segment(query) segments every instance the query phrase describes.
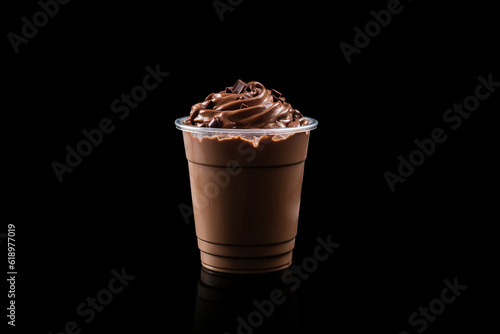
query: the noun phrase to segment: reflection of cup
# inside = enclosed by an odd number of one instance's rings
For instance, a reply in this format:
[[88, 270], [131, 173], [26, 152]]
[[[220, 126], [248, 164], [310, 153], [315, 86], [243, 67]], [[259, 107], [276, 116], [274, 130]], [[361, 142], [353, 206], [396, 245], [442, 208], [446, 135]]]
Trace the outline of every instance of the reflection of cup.
[[176, 125], [183, 133], [185, 147], [189, 168], [196, 231], [203, 266], [214, 271], [233, 273], [260, 273], [280, 270], [290, 266], [297, 230], [304, 165], [306, 157], [310, 131], [318, 126], [316, 120], [304, 117], [309, 121], [308, 125], [286, 128], [258, 129], [231, 129], [199, 127], [181, 124], [184, 117], [176, 120]]
[[213, 272], [202, 267], [198, 288], [194, 324], [194, 334], [229, 333], [285, 333], [296, 334], [300, 333], [300, 321], [297, 296], [295, 292], [296, 286], [290, 283], [285, 283], [282, 278], [284, 271], [280, 271], [255, 275], [230, 274]]

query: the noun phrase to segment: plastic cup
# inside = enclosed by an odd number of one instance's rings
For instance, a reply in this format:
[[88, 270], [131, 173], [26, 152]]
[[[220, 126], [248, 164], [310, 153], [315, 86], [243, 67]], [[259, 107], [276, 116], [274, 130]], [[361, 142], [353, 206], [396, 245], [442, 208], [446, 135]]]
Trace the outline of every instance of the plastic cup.
[[269, 129], [232, 129], [197, 127], [183, 124], [184, 117], [175, 121], [176, 128], [182, 130], [189, 170], [195, 226], [202, 264], [205, 268], [215, 271], [229, 273], [262, 273], [282, 270], [291, 265], [292, 256], [297, 230], [303, 174], [310, 132], [317, 127], [318, 121], [308, 117], [309, 124], [297, 127]]

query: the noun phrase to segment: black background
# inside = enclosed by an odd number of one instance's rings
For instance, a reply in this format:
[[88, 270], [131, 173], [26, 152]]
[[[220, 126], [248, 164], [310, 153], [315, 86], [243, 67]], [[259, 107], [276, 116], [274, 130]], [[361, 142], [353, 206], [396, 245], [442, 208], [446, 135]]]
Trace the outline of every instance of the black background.
[[[426, 328], [425, 333], [453, 333], [466, 328], [483, 333], [495, 317], [493, 276], [498, 197], [496, 192], [498, 123], [492, 120], [498, 109], [498, 89], [455, 131], [442, 120], [445, 111], [474, 93], [480, 75], [500, 81], [498, 42], [498, 16], [490, 3], [451, 2], [438, 6], [432, 1], [402, 1], [403, 10], [348, 64], [338, 45], [343, 41], [353, 45], [354, 26], [362, 27], [373, 19], [369, 12], [387, 8], [387, 1], [298, 2], [245, 0], [220, 19], [211, 1], [160, 1], [101, 2], [73, 1], [60, 7], [58, 13], [16, 54], [5, 36], [4, 130], [4, 179], [10, 188], [6, 189], [4, 233], [9, 222], [17, 225], [16, 332], [60, 333], [69, 321], [77, 322], [82, 333], [127, 332], [191, 332], [196, 318], [195, 306], [200, 267], [193, 217], [184, 217], [178, 205], [191, 206], [188, 170], [181, 134], [173, 125], [175, 119], [188, 114], [191, 106], [239, 79], [260, 82], [281, 92], [294, 107], [319, 121], [319, 128], [312, 132], [305, 172], [294, 264], [311, 255], [319, 238], [330, 236], [342, 246], [301, 285], [297, 295], [302, 333], [414, 332], [407, 317], [440, 296], [446, 278], [469, 287]], [[448, 139], [392, 193], [384, 178], [384, 171], [397, 172], [399, 154], [407, 157], [416, 147], [413, 140], [428, 138], [435, 127], [445, 128]], [[54, 161], [64, 162], [66, 144], [74, 148], [83, 139], [82, 130], [96, 128], [102, 118], [110, 118], [116, 127], [60, 184], [51, 166]], [[124, 269], [136, 278], [87, 325], [75, 311], [78, 305], [108, 286], [112, 270]], [[171, 74], [122, 121], [111, 110], [110, 103], [142, 82], [147, 66], [156, 67]], [[41, 7], [33, 0], [3, 10], [4, 36], [11, 32], [20, 34], [23, 15], [30, 19]], [[235, 317], [227, 319], [229, 333], [237, 333]], [[2, 293], [2, 310], [7, 306], [6, 293]], [[255, 331], [266, 331], [266, 323]]]

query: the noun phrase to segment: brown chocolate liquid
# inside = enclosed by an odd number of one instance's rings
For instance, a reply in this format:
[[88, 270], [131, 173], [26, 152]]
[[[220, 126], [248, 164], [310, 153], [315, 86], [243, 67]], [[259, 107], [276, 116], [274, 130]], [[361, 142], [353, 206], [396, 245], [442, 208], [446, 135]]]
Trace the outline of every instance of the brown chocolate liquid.
[[208, 137], [198, 138], [187, 132], [183, 132], [185, 146], [189, 167], [195, 223], [203, 265], [209, 269], [230, 272], [261, 272], [278, 270], [289, 265], [297, 229], [303, 174], [309, 136], [309, 132], [296, 133], [282, 139], [271, 136], [262, 136], [257, 145], [252, 141], [237, 137], [226, 138]]

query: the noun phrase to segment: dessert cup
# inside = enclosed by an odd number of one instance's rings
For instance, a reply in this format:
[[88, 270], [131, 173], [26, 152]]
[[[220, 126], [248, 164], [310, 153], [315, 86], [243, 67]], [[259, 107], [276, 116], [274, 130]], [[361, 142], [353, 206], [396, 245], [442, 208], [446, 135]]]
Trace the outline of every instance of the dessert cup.
[[244, 274], [272, 272], [284, 269], [291, 265], [292, 255], [297, 231], [304, 166], [311, 131], [317, 127], [318, 122], [312, 118], [304, 117], [308, 124], [294, 127], [255, 129], [210, 128], [183, 124], [185, 117], [176, 120], [174, 125], [183, 132], [186, 157], [188, 161], [196, 233], [201, 254], [202, 265], [209, 270], [228, 273], [240, 273]]

